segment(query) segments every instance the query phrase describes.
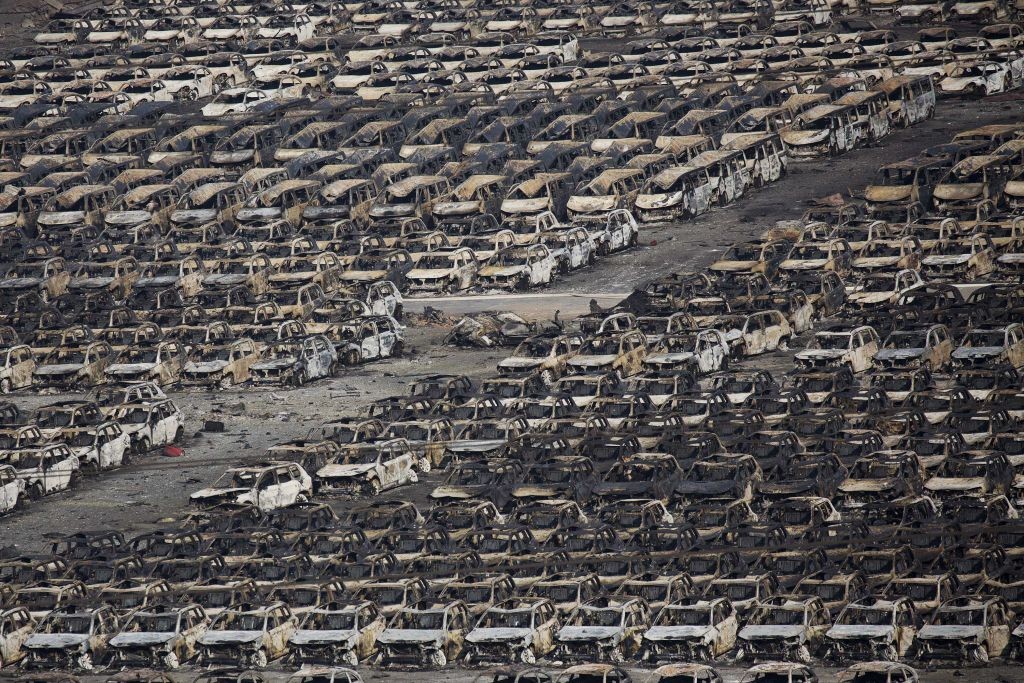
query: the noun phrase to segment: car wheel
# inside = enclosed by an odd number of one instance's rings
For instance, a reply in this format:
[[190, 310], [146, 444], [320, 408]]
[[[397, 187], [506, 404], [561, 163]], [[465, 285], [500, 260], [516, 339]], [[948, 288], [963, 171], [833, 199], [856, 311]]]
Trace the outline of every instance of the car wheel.
[[27, 494], [30, 501], [38, 501], [43, 497], [45, 492], [40, 484], [36, 484], [31, 486], [27, 489]]
[[150, 449], [150, 445], [149, 441], [146, 437], [142, 437], [136, 444], [136, 454], [141, 455], [148, 453]]
[[988, 663], [989, 659], [989, 655], [986, 643], [982, 643], [974, 647], [973, 647], [969, 655], [969, 659], [971, 663], [981, 665]]
[[801, 645], [794, 650], [794, 659], [798, 662], [805, 664], [810, 663], [811, 659], [811, 655], [807, 645]]
[[181, 442], [184, 438], [184, 428], [181, 426], [179, 426], [176, 431], [172, 443], [176, 444]]
[[177, 654], [172, 651], [163, 655], [161, 662], [165, 668], [170, 669], [177, 669], [180, 664]]
[[391, 351], [391, 357], [402, 357], [404, 350], [404, 343], [399, 341], [394, 344]]
[[0, 381], [0, 393], [5, 395], [11, 393], [12, 389], [13, 389], [11, 379], [4, 379]]
[[268, 657], [266, 651], [261, 648], [252, 655], [251, 663], [254, 668], [259, 668], [261, 669], [266, 667], [268, 663]]
[[358, 351], [354, 350], [351, 350], [345, 353], [345, 364], [351, 366], [357, 365], [360, 360], [360, 355]]
[[546, 369], [541, 372], [540, 377], [542, 383], [546, 386], [552, 386], [556, 380], [554, 372], [550, 369]]
[[369, 480], [366, 487], [369, 496], [376, 496], [380, 494], [382, 490], [382, 487], [379, 480], [375, 478]]
[[232, 375], [229, 375], [222, 378], [219, 383], [219, 389], [227, 389], [231, 388], [234, 384], [234, 380]]
[[531, 647], [528, 647], [523, 650], [521, 654], [520, 659], [524, 664], [531, 665], [536, 664], [537, 658], [535, 653]]
[[425, 474], [430, 472], [432, 468], [431, 462], [429, 457], [425, 456], [419, 459], [417, 464], [420, 472]]
[[95, 668], [91, 652], [83, 652], [77, 659], [77, 665], [81, 670], [91, 671]]
[[448, 661], [447, 657], [443, 650], [438, 650], [431, 653], [430, 658], [430, 665], [437, 667], [445, 667]]
[[353, 650], [348, 650], [343, 654], [341, 659], [343, 663], [350, 667], [354, 667], [358, 666], [359, 661], [356, 652]]

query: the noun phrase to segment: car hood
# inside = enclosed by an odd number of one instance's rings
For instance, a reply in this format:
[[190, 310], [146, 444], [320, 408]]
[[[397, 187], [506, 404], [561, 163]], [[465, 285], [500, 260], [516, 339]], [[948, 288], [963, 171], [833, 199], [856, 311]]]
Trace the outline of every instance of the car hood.
[[665, 641], [694, 640], [703, 639], [714, 631], [710, 626], [689, 625], [691, 626], [656, 626], [649, 629], [644, 635], [645, 639], [653, 641]]
[[84, 211], [72, 211], [58, 212], [48, 211], [40, 214], [37, 220], [38, 223], [45, 225], [66, 225], [82, 221], [85, 217]]
[[86, 634], [66, 633], [59, 633], [55, 634], [32, 634], [23, 646], [29, 649], [65, 649], [77, 647], [88, 641], [90, 635]]
[[616, 196], [573, 196], [568, 199], [567, 206], [570, 210], [582, 213], [609, 211], [613, 210], [616, 206]]
[[972, 198], [981, 194], [983, 187], [982, 183], [962, 183], [958, 184], [941, 184], [936, 187], [933, 192], [933, 196], [938, 199], [947, 200], [959, 200]]
[[432, 210], [434, 214], [446, 216], [467, 215], [479, 212], [480, 208], [479, 202], [473, 201], [454, 201], [452, 202], [442, 202], [435, 205]]
[[369, 210], [370, 216], [375, 217], [404, 216], [414, 214], [416, 209], [416, 205], [412, 203], [401, 203], [403, 204], [373, 205]]
[[823, 360], [834, 359], [842, 357], [847, 351], [839, 349], [807, 349], [796, 353], [796, 359]]
[[513, 369], [529, 369], [537, 367], [543, 363], [544, 359], [540, 358], [529, 358], [519, 357], [517, 358], [506, 358], [498, 363], [498, 367]]
[[527, 271], [527, 266], [523, 265], [516, 265], [512, 266], [486, 266], [480, 270], [481, 277], [504, 277], [513, 276]]
[[859, 492], [882, 491], [894, 487], [898, 480], [897, 478], [887, 478], [885, 479], [849, 479], [845, 481], [838, 487], [840, 491], [850, 493]]
[[183, 210], [185, 209], [172, 212], [171, 217], [171, 221], [175, 223], [197, 224], [211, 221], [215, 219], [217, 213], [215, 209], [201, 209]]
[[116, 648], [141, 647], [150, 647], [164, 644], [173, 639], [177, 635], [173, 632], [145, 632], [141, 633], [125, 633], [117, 635], [109, 641], [109, 645]]
[[645, 358], [645, 363], [650, 364], [676, 364], [685, 362], [695, 357], [694, 352], [676, 352], [672, 353], [661, 353], [649, 355]]
[[228, 366], [228, 362], [223, 360], [213, 360], [215, 361], [189, 362], [184, 366], [185, 373], [200, 374], [210, 374], [221, 371]]
[[910, 198], [912, 191], [912, 186], [907, 185], [903, 186], [868, 186], [865, 191], [865, 200], [873, 202], [889, 202], [902, 200]]
[[967, 639], [979, 639], [983, 636], [984, 628], [980, 626], [964, 625], [966, 626], [950, 625], [926, 625], [917, 634], [918, 639], [928, 640]]
[[329, 464], [322, 468], [317, 472], [317, 476], [329, 478], [354, 477], [367, 473], [373, 469], [373, 464]]
[[529, 638], [532, 632], [530, 628], [476, 628], [466, 636], [466, 641], [470, 643], [491, 643], [515, 641], [520, 641]]
[[106, 373], [114, 375], [136, 375], [154, 369], [157, 365], [154, 363], [124, 363], [122, 364], [113, 364], [106, 369]]
[[213, 163], [227, 164], [234, 163], [240, 163], [249, 160], [255, 156], [255, 150], [247, 150], [225, 151], [215, 151], [210, 154], [210, 161]]
[[0, 282], [0, 287], [8, 289], [20, 289], [39, 285], [43, 282], [42, 278], [32, 277], [15, 277], [13, 278], [7, 278], [1, 281]]
[[720, 495], [732, 490], [736, 482], [729, 480], [723, 480], [719, 481], [681, 481], [676, 484], [674, 491], [680, 495], [705, 493], [713, 495]]
[[972, 254], [968, 253], [962, 253], [964, 254], [932, 255], [928, 256], [922, 259], [922, 264], [934, 266], [964, 264], [970, 261]]
[[558, 631], [558, 640], [565, 642], [579, 642], [605, 640], [620, 637], [622, 633], [622, 629], [618, 627], [582, 626], [566, 626]]
[[989, 347], [959, 347], [952, 352], [952, 357], [958, 359], [980, 359], [992, 357], [1002, 354], [1004, 348], [995, 346]]
[[282, 209], [275, 207], [250, 207], [238, 210], [236, 217], [238, 221], [272, 220], [282, 215]]
[[888, 349], [883, 349], [877, 352], [876, 359], [880, 361], [889, 360], [904, 360], [916, 358], [922, 356], [927, 350], [922, 347], [920, 348]]
[[851, 294], [848, 298], [852, 303], [872, 304], [876, 304], [885, 302], [892, 298], [893, 293], [889, 292], [862, 292], [864, 291]]
[[173, 285], [180, 279], [176, 276], [170, 275], [165, 275], [163, 276], [158, 276], [139, 278], [136, 282], [136, 287], [142, 289], [150, 286], [165, 287]]
[[504, 200], [501, 206], [502, 212], [515, 213], [530, 213], [542, 211], [548, 207], [548, 200], [546, 197], [526, 199]]
[[1024, 195], [1024, 181], [1017, 180], [1015, 181], [1008, 181], [1004, 187], [1004, 193], [1015, 196], [1020, 196]]
[[615, 361], [616, 356], [612, 354], [595, 355], [577, 356], [568, 361], [568, 365], [579, 367], [600, 367], [611, 364]]
[[243, 488], [205, 488], [191, 494], [190, 499], [197, 500], [233, 497], [249, 492]]
[[740, 638], [751, 640], [780, 639], [791, 639], [798, 638], [804, 635], [805, 629], [802, 625], [790, 626], [754, 625], [743, 627], [738, 634]]
[[107, 213], [104, 218], [105, 222], [112, 225], [136, 225], [148, 221], [152, 216], [150, 212], [143, 210], [126, 210], [124, 211], [112, 211]]
[[388, 644], [441, 644], [445, 638], [444, 632], [440, 630], [428, 629], [387, 629], [378, 636], [377, 643]]
[[359, 635], [357, 630], [298, 630], [290, 637], [289, 642], [292, 645], [310, 645], [327, 644], [345, 642]]
[[925, 483], [925, 488], [934, 491], [966, 491], [984, 488], [985, 480], [983, 477], [933, 477]]
[[54, 365], [46, 365], [37, 367], [34, 371], [34, 374], [40, 376], [57, 376], [69, 374], [77, 372], [84, 367], [82, 364], [56, 364]]
[[788, 145], [793, 145], [797, 146], [817, 144], [825, 140], [829, 137], [830, 131], [828, 130], [821, 131], [817, 130], [792, 130], [781, 132], [781, 139]]
[[250, 369], [256, 371], [279, 370], [289, 368], [297, 362], [297, 356], [288, 356], [288, 357], [272, 359], [253, 364]]
[[650, 210], [663, 208], [677, 205], [683, 201], [683, 192], [673, 192], [671, 193], [664, 193], [642, 194], [638, 195], [635, 201], [636, 208]]
[[205, 633], [200, 637], [199, 642], [202, 645], [221, 645], [244, 644], [252, 643], [262, 638], [264, 634], [260, 631], [229, 631], [209, 631]]
[[434, 280], [448, 277], [452, 272], [452, 270], [443, 268], [437, 269], [413, 269], [407, 273], [407, 278], [411, 280]]
[[223, 286], [230, 286], [247, 283], [250, 275], [242, 273], [223, 273], [221, 274], [213, 274], [204, 276], [203, 281], [203, 285], [212, 287]]
[[873, 639], [891, 636], [894, 632], [892, 626], [880, 625], [836, 625], [827, 631], [826, 636], [833, 639], [842, 640], [865, 639]]

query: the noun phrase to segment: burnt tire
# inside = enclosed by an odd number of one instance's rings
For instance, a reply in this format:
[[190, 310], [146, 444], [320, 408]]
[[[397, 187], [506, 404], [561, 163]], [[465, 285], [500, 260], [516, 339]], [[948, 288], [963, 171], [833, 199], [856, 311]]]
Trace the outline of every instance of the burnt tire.
[[0, 380], [0, 394], [6, 395], [11, 393], [13, 389], [13, 385], [10, 379], [6, 379]]
[[382, 490], [381, 484], [379, 480], [374, 478], [367, 481], [366, 487], [367, 495], [376, 496], [380, 494]]
[[142, 436], [136, 444], [136, 455], [144, 455], [149, 452], [151, 447], [148, 438]]
[[391, 355], [393, 357], [401, 357], [404, 352], [404, 343], [400, 341], [396, 342], [392, 348]]
[[260, 669], [265, 668], [269, 662], [267, 654], [264, 649], [260, 648], [251, 656], [251, 663], [252, 667]]
[[76, 662], [77, 667], [85, 671], [92, 671], [96, 668], [91, 652], [83, 652], [77, 657]]
[[170, 670], [176, 669], [180, 666], [180, 662], [176, 653], [172, 651], [163, 655], [160, 660], [163, 667]]
[[986, 665], [989, 661], [989, 655], [986, 643], [982, 643], [973, 647], [968, 654], [968, 659], [971, 664], [980, 665]]
[[346, 352], [344, 359], [345, 364], [350, 366], [354, 366], [358, 364], [360, 359], [360, 356], [358, 352], [354, 350]]

